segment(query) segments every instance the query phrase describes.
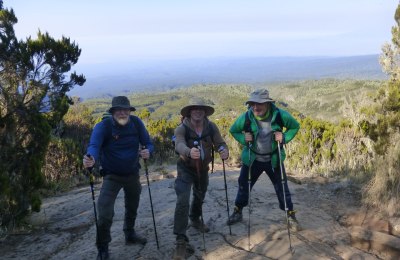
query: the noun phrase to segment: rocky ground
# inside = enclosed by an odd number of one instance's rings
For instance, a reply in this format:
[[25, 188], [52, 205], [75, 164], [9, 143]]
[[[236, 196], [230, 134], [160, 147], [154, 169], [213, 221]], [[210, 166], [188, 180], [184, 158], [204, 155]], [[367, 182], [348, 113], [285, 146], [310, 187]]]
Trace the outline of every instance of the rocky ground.
[[[223, 174], [221, 165], [217, 165], [217, 171], [210, 175], [210, 183], [204, 206], [204, 220], [212, 230], [205, 235], [205, 251], [201, 233], [192, 228], [188, 228], [188, 237], [196, 252], [188, 259], [400, 259], [400, 248], [399, 227], [379, 218], [375, 213], [359, 206], [360, 194], [354, 193], [354, 187], [347, 181], [332, 181], [322, 178], [291, 178], [290, 187], [298, 218], [303, 230], [291, 234], [289, 241], [284, 214], [278, 207], [277, 199], [267, 175], [262, 175], [251, 193], [252, 211], [250, 217], [251, 234], [248, 240], [248, 208], [244, 209], [244, 221], [230, 228], [226, 224], [227, 213]], [[41, 212], [32, 214], [29, 221], [33, 228], [29, 231], [13, 233], [0, 243], [0, 259], [95, 259], [97, 252], [94, 244], [96, 230], [90, 189], [88, 185], [61, 195], [45, 199]], [[167, 175], [158, 175], [156, 171], [150, 173], [152, 180], [150, 186], [152, 195], [159, 246], [158, 250], [157, 248], [146, 180], [143, 176], [143, 188], [136, 229], [140, 233], [148, 238], [148, 242], [145, 246], [137, 245], [125, 245], [124, 236], [122, 231], [124, 208], [123, 203], [123, 191], [119, 194], [115, 207], [115, 213], [110, 246], [111, 259], [171, 259], [175, 246], [175, 237], [172, 232], [176, 196], [173, 187], [176, 171], [172, 167]], [[237, 188], [238, 168], [227, 168], [226, 174], [230, 210], [232, 213]], [[97, 198], [101, 184], [96, 184], [95, 190]]]

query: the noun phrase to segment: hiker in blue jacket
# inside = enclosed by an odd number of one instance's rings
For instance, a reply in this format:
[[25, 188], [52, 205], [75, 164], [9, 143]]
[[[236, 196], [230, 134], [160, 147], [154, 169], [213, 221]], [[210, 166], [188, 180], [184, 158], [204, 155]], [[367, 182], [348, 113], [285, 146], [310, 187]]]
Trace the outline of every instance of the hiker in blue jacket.
[[147, 239], [136, 233], [134, 228], [138, 209], [141, 191], [141, 185], [139, 179], [139, 171], [140, 167], [139, 158], [148, 159], [153, 151], [154, 147], [147, 131], [142, 121], [137, 117], [129, 114], [136, 109], [131, 106], [127, 97], [123, 96], [117, 96], [112, 99], [112, 106], [109, 110], [111, 116], [101, 121], [94, 127], [87, 150], [87, 154], [83, 159], [83, 165], [87, 168], [93, 167], [96, 161], [100, 161], [101, 167], [102, 168], [100, 172], [103, 177], [103, 182], [97, 204], [98, 212], [98, 230], [96, 242], [98, 250], [98, 259], [109, 259], [108, 245], [111, 240], [110, 230], [114, 213], [114, 206], [116, 198], [121, 188], [124, 190], [125, 210], [124, 230], [126, 243], [133, 243], [146, 244]]

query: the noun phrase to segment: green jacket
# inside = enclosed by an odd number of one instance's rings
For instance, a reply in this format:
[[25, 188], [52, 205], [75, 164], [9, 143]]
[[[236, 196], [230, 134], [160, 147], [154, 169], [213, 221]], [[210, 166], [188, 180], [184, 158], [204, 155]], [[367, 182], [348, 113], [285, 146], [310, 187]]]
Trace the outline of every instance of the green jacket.
[[[288, 143], [294, 138], [298, 131], [300, 127], [300, 125], [293, 116], [292, 116], [286, 111], [278, 108], [273, 104], [271, 104], [272, 116], [271, 125], [272, 131], [282, 131], [284, 135], [284, 143]], [[244, 146], [248, 146], [245, 142], [244, 132], [245, 128], [245, 121], [246, 113], [249, 113], [250, 124], [255, 140], [257, 139], [258, 133], [258, 126], [255, 118], [253, 113], [250, 108], [248, 111], [240, 115], [230, 128], [230, 132], [237, 141]], [[249, 159], [249, 149], [243, 147], [241, 158], [243, 163], [249, 166], [255, 159], [256, 155], [252, 150]], [[273, 167], [277, 167], [279, 163], [278, 151], [277, 142], [273, 141], [272, 144], [272, 149], [271, 162]], [[283, 131], [276, 121], [277, 113], [280, 113], [283, 125], [287, 130]], [[281, 153], [282, 163], [285, 159], [286, 155], [284, 149], [281, 149]], [[257, 149], [254, 146], [253, 149]]]

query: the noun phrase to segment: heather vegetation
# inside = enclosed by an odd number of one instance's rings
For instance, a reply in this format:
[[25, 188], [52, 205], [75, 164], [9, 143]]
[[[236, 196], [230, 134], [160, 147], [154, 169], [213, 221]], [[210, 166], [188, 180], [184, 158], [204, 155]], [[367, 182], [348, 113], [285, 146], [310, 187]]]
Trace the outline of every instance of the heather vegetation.
[[51, 138], [51, 130], [56, 129], [66, 112], [71, 102], [66, 93], [76, 85], [82, 85], [85, 81], [84, 76], [73, 73], [66, 75], [77, 62], [81, 52], [78, 46], [67, 38], [63, 37], [59, 40], [55, 40], [47, 33], [38, 32], [36, 39], [17, 40], [14, 30], [14, 24], [18, 22], [13, 10], [2, 9], [2, 1], [0, 1], [0, 163], [0, 234], [12, 228], [14, 224], [23, 218], [29, 210], [39, 211], [41, 204], [40, 190], [46, 181], [43, 172], [46, 154]]
[[[80, 53], [78, 46], [67, 38], [55, 40], [47, 34], [39, 33], [36, 40], [17, 41], [12, 27], [17, 21], [12, 10], [0, 10], [0, 175], [0, 233], [9, 229], [31, 210], [40, 210], [40, 195], [65, 190], [86, 182], [81, 160], [86, 148], [91, 130], [110, 106], [111, 97], [82, 101], [78, 98], [70, 98], [65, 94], [75, 85], [83, 85], [85, 78], [72, 73], [67, 81], [65, 75], [78, 60]], [[392, 44], [384, 45], [381, 60], [382, 66], [389, 76], [388, 81], [324, 79], [256, 86], [269, 88], [279, 107], [291, 112], [301, 122], [301, 129], [295, 139], [286, 147], [288, 155], [287, 166], [291, 174], [303, 176], [323, 175], [328, 177], [347, 178], [364, 189], [364, 202], [394, 216], [400, 212], [400, 100], [399, 69], [400, 39], [399, 26], [392, 29], [393, 37]], [[180, 110], [192, 96], [200, 96], [216, 109], [212, 119], [219, 127], [231, 150], [230, 164], [236, 165], [240, 163], [240, 147], [228, 133], [229, 128], [238, 115], [245, 111], [244, 101], [255, 86], [227, 84], [215, 85], [198, 85], [161, 92], [136, 93], [128, 95], [131, 102], [137, 109], [135, 113], [144, 121], [155, 144], [156, 151], [151, 161], [152, 165], [163, 165], [174, 162], [176, 158], [171, 139], [174, 129], [180, 122]]]

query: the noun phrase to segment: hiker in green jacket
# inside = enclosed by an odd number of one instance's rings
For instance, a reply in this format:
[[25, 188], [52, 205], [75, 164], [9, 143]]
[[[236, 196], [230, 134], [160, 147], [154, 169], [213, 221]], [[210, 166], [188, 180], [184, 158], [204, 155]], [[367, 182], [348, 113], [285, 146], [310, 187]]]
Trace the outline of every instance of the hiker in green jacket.
[[[300, 127], [299, 123], [286, 111], [277, 108], [274, 104], [274, 100], [270, 98], [268, 90], [262, 89], [251, 93], [250, 97], [246, 103], [249, 107], [248, 111], [240, 115], [230, 128], [230, 132], [237, 141], [244, 146], [241, 157], [242, 161], [242, 165], [238, 181], [239, 187], [236, 198], [234, 212], [229, 218], [227, 224], [231, 225], [242, 220], [242, 208], [248, 205], [249, 197], [249, 166], [251, 179], [250, 183], [251, 189], [256, 182], [261, 174], [265, 171], [274, 186], [278, 199], [280, 209], [285, 210], [285, 206], [280, 167], [278, 152], [278, 142], [281, 146], [281, 150], [282, 169], [285, 177], [286, 177], [285, 170], [283, 166], [283, 162], [285, 158], [285, 151], [282, 145], [291, 141], [297, 133]], [[295, 214], [288, 185], [287, 184], [287, 179], [284, 178], [285, 193], [287, 210], [290, 228], [298, 231], [299, 227]]]

